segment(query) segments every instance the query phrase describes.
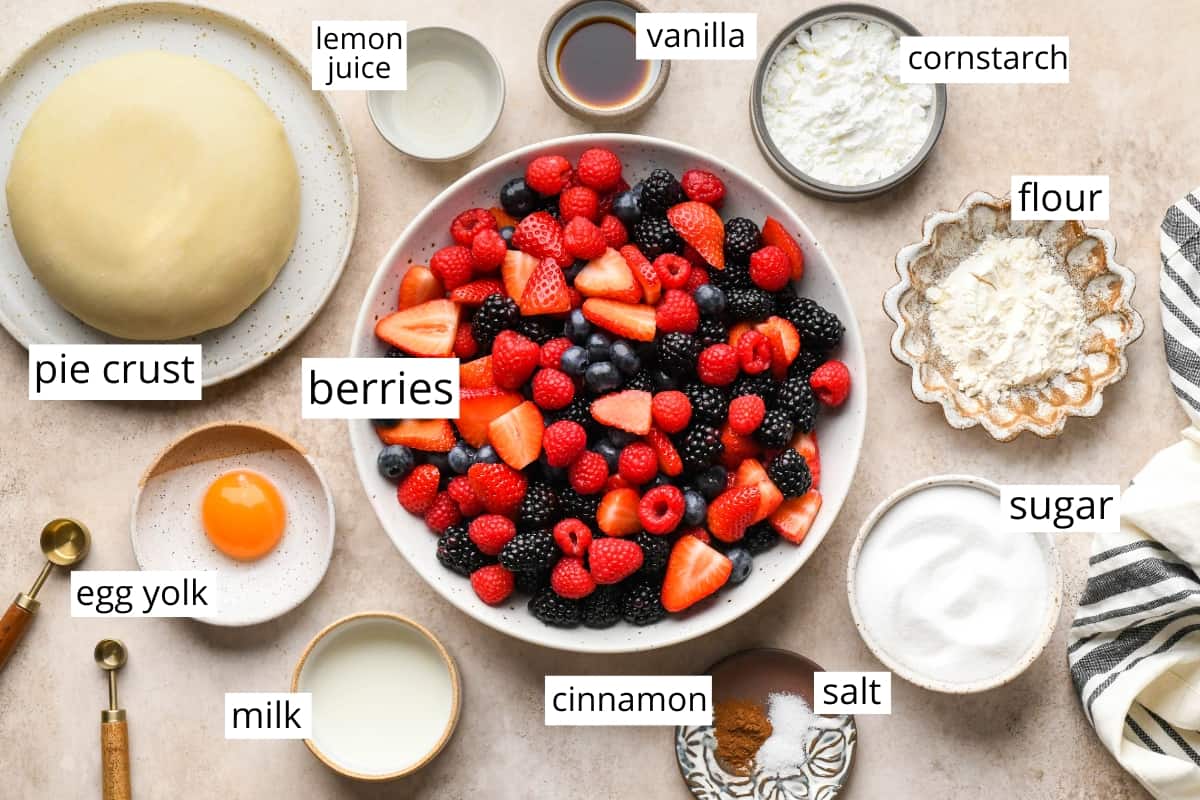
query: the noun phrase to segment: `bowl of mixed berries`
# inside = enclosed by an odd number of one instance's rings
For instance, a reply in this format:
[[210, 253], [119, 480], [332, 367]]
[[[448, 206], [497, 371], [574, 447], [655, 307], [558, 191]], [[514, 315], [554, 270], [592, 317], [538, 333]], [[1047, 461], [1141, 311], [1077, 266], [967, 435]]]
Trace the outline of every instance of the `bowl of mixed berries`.
[[785, 584], [811, 555], [830, 528], [854, 477], [865, 425], [864, 355], [849, 300], [824, 252], [791, 209], [751, 178], [710, 156], [673, 142], [633, 135], [593, 134], [554, 140], [522, 149], [479, 167], [448, 188], [411, 222], [379, 267], [357, 321], [352, 356], [460, 358], [460, 414], [457, 419], [352, 421], [350, 428], [357, 469], [385, 531], [421, 576], [458, 608], [500, 631], [537, 644], [584, 652], [642, 651], [696, 637], [736, 619]]

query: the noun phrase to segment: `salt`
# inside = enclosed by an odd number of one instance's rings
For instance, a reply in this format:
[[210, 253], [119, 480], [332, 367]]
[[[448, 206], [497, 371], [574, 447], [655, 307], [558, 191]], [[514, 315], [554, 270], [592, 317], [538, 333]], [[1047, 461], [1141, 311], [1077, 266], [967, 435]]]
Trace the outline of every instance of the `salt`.
[[769, 772], [780, 772], [798, 767], [806, 761], [807, 735], [815, 720], [814, 715], [804, 698], [796, 694], [779, 692], [770, 694], [768, 698], [768, 717], [772, 727], [772, 733], [759, 750], [755, 757], [756, 767]]

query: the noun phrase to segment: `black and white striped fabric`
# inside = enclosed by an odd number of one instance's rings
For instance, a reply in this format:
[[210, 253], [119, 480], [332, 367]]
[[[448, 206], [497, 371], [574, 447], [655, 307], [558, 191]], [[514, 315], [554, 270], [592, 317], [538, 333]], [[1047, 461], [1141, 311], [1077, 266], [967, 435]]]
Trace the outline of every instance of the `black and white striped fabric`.
[[1200, 798], [1200, 487], [1200, 198], [1199, 188], [1171, 208], [1162, 223], [1162, 272], [1160, 287], [1165, 346], [1172, 386], [1192, 421], [1180, 442], [1160, 452], [1142, 469], [1122, 496], [1122, 531], [1094, 537], [1088, 581], [1069, 636], [1068, 657], [1072, 678], [1087, 716], [1107, 750], [1157, 798], [1179, 800]]

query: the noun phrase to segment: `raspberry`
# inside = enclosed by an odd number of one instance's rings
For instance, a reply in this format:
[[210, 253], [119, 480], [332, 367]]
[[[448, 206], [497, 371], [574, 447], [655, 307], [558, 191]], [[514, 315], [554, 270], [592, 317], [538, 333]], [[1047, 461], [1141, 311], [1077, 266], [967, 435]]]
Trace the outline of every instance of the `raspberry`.
[[662, 535], [674, 530], [682, 519], [685, 507], [683, 494], [677, 487], [670, 485], [662, 485], [649, 490], [641, 499], [638, 506], [638, 517], [644, 529], [649, 533], [656, 535]]
[[736, 433], [742, 435], [749, 435], [757, 429], [763, 420], [766, 410], [765, 404], [762, 398], [753, 394], [738, 396], [730, 403], [728, 419], [730, 428]]
[[599, 227], [607, 246], [616, 249], [620, 248], [627, 244], [628, 240], [628, 233], [623, 223], [615, 216], [611, 214], [605, 214], [601, 219]]
[[567, 253], [574, 258], [588, 260], [597, 258], [604, 254], [607, 246], [603, 235], [599, 228], [589, 220], [577, 215], [567, 223], [563, 233], [563, 244]]
[[733, 347], [726, 344], [716, 344], [704, 349], [700, 354], [697, 364], [697, 373], [701, 381], [707, 384], [721, 386], [730, 384], [737, 378], [739, 371], [737, 354]]
[[750, 257], [749, 270], [750, 277], [754, 284], [767, 291], [779, 291], [790, 281], [791, 263], [786, 253], [780, 248], [774, 245], [767, 245], [754, 252]]
[[664, 289], [682, 289], [687, 285], [692, 269], [692, 265], [686, 258], [670, 253], [664, 253], [654, 260], [654, 266]]
[[582, 217], [594, 223], [599, 217], [599, 198], [594, 190], [585, 186], [573, 186], [563, 190], [559, 198], [559, 218], [568, 223], [576, 217]]
[[567, 599], [581, 599], [592, 593], [596, 586], [594, 579], [585, 567], [581, 558], [575, 557], [564, 557], [559, 560], [551, 572], [551, 587], [556, 594]]
[[457, 245], [443, 248], [434, 253], [430, 260], [429, 268], [434, 275], [440, 279], [444, 287], [448, 292], [470, 281], [473, 273], [473, 263], [471, 252], [467, 247]]
[[608, 468], [607, 463], [603, 456], [598, 453], [584, 450], [568, 467], [568, 481], [574, 490], [581, 495], [587, 495], [594, 494], [602, 490], [608, 477]]
[[571, 173], [571, 166], [568, 160], [560, 155], [550, 155], [537, 157], [527, 167], [525, 177], [526, 184], [535, 191], [542, 195], [549, 196], [558, 194], [566, 185]]
[[435, 497], [434, 501], [426, 512], [424, 518], [427, 525], [430, 529], [440, 534], [453, 525], [457, 524], [462, 518], [458, 505], [447, 492], [440, 492]]
[[515, 582], [513, 573], [498, 564], [493, 564], [476, 569], [470, 576], [470, 583], [477, 596], [485, 603], [489, 605], [500, 605], [513, 593]]
[[565, 337], [558, 337], [549, 341], [542, 345], [540, 359], [540, 366], [547, 368], [552, 368], [556, 369], [560, 368], [562, 354], [572, 346], [572, 342]]
[[616, 187], [621, 178], [622, 165], [618, 156], [610, 150], [599, 148], [591, 148], [580, 154], [576, 173], [581, 184], [600, 192], [608, 191]]
[[685, 171], [681, 178], [681, 184], [685, 194], [691, 200], [707, 203], [715, 208], [720, 206], [725, 196], [725, 187], [722, 181], [712, 173], [697, 169]]
[[842, 361], [830, 360], [821, 365], [814, 371], [809, 380], [810, 385], [819, 400], [824, 404], [835, 407], [841, 405], [845, 400], [849, 393], [851, 385], [851, 377], [847, 367]]
[[687, 395], [679, 391], [669, 390], [654, 395], [652, 402], [652, 414], [655, 424], [666, 433], [676, 433], [686, 428], [691, 419], [692, 413], [691, 403]]
[[428, 511], [435, 501], [440, 480], [440, 473], [437, 467], [431, 464], [425, 464], [415, 467], [409, 475], [399, 486], [397, 492], [398, 500], [401, 506], [411, 513], [421, 515]]
[[651, 481], [656, 475], [658, 471], [658, 459], [654, 448], [643, 442], [633, 442], [622, 449], [618, 461], [618, 471], [621, 478], [634, 485], [640, 485]]
[[471, 487], [469, 479], [463, 474], [450, 480], [447, 489], [448, 494], [453, 498], [458, 505], [460, 511], [464, 517], [474, 517], [484, 512], [484, 506], [482, 501], [475, 493]]
[[695, 332], [700, 322], [699, 309], [691, 295], [679, 289], [667, 289], [655, 311], [657, 330], [662, 333], [679, 332], [691, 334]]
[[502, 463], [475, 463], [468, 469], [468, 477], [475, 492], [483, 501], [488, 512], [511, 516], [519, 509], [529, 482], [522, 473]]
[[709, 275], [706, 269], [702, 267], [693, 266], [691, 273], [683, 290], [693, 294], [698, 286], [709, 283]]
[[560, 370], [552, 368], [543, 368], [534, 375], [532, 383], [532, 399], [540, 407], [547, 410], [555, 410], [563, 408], [573, 400], [575, 395], [575, 386], [573, 380], [565, 373]]
[[521, 388], [530, 377], [540, 361], [540, 347], [530, 340], [514, 331], [504, 330], [496, 336], [493, 344], [492, 359], [493, 372], [497, 385], [502, 388], [513, 389]]
[[641, 567], [643, 562], [643, 554], [641, 548], [634, 542], [627, 539], [611, 537], [594, 540], [589, 550], [589, 561], [592, 576], [597, 584], [605, 585], [618, 583], [631, 575]]
[[508, 249], [506, 240], [494, 229], [483, 229], [477, 233], [470, 246], [473, 265], [476, 271], [483, 272], [491, 272], [497, 268], [503, 263]]
[[471, 208], [457, 215], [451, 223], [450, 230], [452, 237], [457, 244], [468, 247], [472, 245], [474, 239], [481, 230], [496, 230], [498, 226], [496, 220], [488, 210], [481, 208]]
[[478, 353], [478, 345], [473, 336], [472, 327], [469, 322], [460, 325], [456, 332], [453, 347], [453, 351], [454, 355], [461, 359], [469, 359]]
[[772, 349], [770, 341], [765, 335], [756, 330], [749, 330], [742, 334], [738, 340], [736, 346], [739, 363], [743, 372], [752, 375], [760, 374], [772, 366]]
[[560, 468], [568, 466], [585, 448], [587, 443], [587, 435], [585, 429], [577, 422], [569, 420], [558, 420], [545, 428], [542, 445], [545, 453], [547, 462], [550, 466]]
[[488, 555], [498, 555], [500, 551], [516, 534], [516, 527], [513, 521], [506, 517], [492, 513], [481, 515], [472, 520], [468, 528], [468, 536], [482, 552]]
[[555, 541], [566, 556], [582, 557], [588, 550], [592, 541], [592, 533], [590, 528], [580, 520], [575, 518], [567, 518], [559, 521], [554, 527], [553, 534]]

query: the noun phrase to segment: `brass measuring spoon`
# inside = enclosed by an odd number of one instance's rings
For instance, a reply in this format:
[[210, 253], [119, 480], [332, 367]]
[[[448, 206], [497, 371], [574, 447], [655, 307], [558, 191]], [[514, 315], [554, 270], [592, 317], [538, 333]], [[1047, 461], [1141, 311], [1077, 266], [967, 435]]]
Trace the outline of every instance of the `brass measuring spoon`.
[[95, 647], [94, 658], [98, 666], [108, 673], [109, 689], [109, 707], [101, 712], [102, 800], [131, 800], [131, 791], [128, 734], [125, 710], [118, 707], [117, 680], [116, 672], [127, 662], [127, 650], [121, 641], [116, 639], [102, 639]]
[[40, 537], [40, 548], [48, 560], [29, 592], [19, 592], [0, 622], [0, 670], [4, 666], [23, 634], [39, 604], [36, 597], [55, 565], [69, 567], [82, 561], [90, 550], [90, 533], [82, 523], [71, 519], [61, 518], [47, 523], [42, 530]]

